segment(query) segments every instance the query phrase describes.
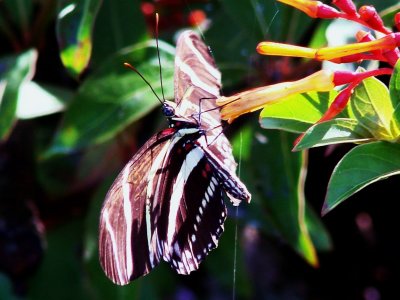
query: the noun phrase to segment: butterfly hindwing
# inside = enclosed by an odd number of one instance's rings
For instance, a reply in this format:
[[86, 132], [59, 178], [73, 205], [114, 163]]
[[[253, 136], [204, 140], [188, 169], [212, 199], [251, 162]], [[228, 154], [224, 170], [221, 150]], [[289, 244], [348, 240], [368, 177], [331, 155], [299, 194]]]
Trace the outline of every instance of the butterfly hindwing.
[[215, 176], [215, 171], [209, 163], [206, 155], [203, 149], [197, 143], [190, 140], [189, 146], [185, 147], [186, 157], [182, 162], [176, 177], [174, 186], [171, 196], [169, 214], [169, 220], [166, 234], [163, 258], [180, 274], [188, 274], [199, 267], [200, 262], [205, 258], [206, 254], [217, 246], [219, 237], [223, 231], [223, 225], [226, 215], [226, 208], [223, 200], [221, 187]]

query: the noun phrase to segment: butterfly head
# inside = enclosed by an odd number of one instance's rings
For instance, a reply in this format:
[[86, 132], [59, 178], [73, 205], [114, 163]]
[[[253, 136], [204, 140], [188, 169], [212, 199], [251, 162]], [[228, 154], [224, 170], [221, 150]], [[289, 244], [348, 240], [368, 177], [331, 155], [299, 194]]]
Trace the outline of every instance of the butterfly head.
[[164, 101], [163, 105], [162, 106], [162, 111], [164, 115], [165, 116], [169, 119], [175, 116], [175, 108], [176, 106], [174, 102], [168, 101]]

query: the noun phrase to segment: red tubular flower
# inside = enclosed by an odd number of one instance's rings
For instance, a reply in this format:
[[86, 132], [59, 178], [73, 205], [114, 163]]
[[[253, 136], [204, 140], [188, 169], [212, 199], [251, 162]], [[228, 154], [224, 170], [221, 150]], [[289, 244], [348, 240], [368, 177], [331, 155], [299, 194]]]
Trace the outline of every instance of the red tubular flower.
[[383, 22], [381, 18], [374, 7], [372, 6], [367, 5], [360, 7], [359, 11], [360, 19], [364, 21], [367, 24], [373, 29], [380, 31], [387, 34], [392, 33], [389, 29], [385, 27]]
[[[370, 59], [374, 59], [387, 62], [391, 65], [394, 66], [400, 57], [399, 49], [395, 48], [393, 49], [386, 49], [370, 51], [373, 55]], [[359, 31], [356, 36], [357, 40], [360, 42], [367, 42], [375, 40], [373, 36], [370, 32], [360, 31]]]
[[397, 12], [395, 15], [394, 19], [395, 25], [398, 31], [400, 31], [400, 12]]
[[324, 19], [328, 19], [337, 18], [341, 16], [340, 12], [338, 11], [334, 8], [325, 4], [321, 3], [320, 4], [319, 6], [318, 4], [316, 16], [318, 18]]
[[316, 123], [319, 123], [333, 119], [336, 116], [345, 108], [355, 88], [359, 83], [360, 82], [354, 82], [350, 84], [339, 93], [328, 109], [325, 113]]
[[[240, 115], [260, 109], [277, 102], [282, 101], [291, 95], [312, 91], [329, 91], [338, 86], [348, 84], [356, 86], [367, 77], [391, 74], [393, 70], [389, 68], [384, 68], [365, 72], [335, 71], [321, 70], [302, 79], [290, 82], [284, 82], [272, 85], [261, 87], [246, 91], [227, 97], [221, 97], [216, 100], [217, 105], [221, 107], [221, 115], [222, 119], [226, 120], [230, 123]], [[341, 112], [347, 103], [343, 92], [333, 107], [331, 107], [324, 118], [325, 121], [330, 116], [334, 116]]]
[[357, 15], [357, 12], [355, 4], [350, 0], [334, 0], [331, 2], [341, 10], [347, 14], [355, 16]]
[[380, 68], [382, 69], [378, 69], [362, 72], [338, 71], [335, 71], [334, 74], [333, 78], [333, 82], [335, 86], [339, 86], [345, 84], [357, 82], [357, 84], [363, 80], [369, 77], [376, 76], [384, 75], [388, 75], [392, 74], [393, 70], [390, 68]]
[[[356, 40], [359, 42], [368, 42], [376, 40], [376, 39], [370, 32], [362, 31], [364, 30], [359, 30], [356, 34]], [[382, 51], [380, 49], [376, 50], [370, 51], [373, 55], [379, 59], [382, 59], [382, 55], [381, 57]]]
[[358, 73], [346, 71], [336, 71], [334, 74], [333, 81], [335, 86], [339, 86], [345, 84], [350, 84], [340, 92], [332, 103], [329, 108], [321, 118], [315, 123], [318, 123], [330, 120], [343, 111], [347, 104], [355, 87], [363, 80], [369, 77], [383, 75], [388, 75], [392, 74], [393, 70], [389, 68], [384, 68], [380, 69], [374, 70]]
[[325, 18], [327, 19], [336, 18], [340, 16], [340, 12], [338, 11], [334, 8], [319, 1], [305, 0], [276, 0], [278, 1], [294, 7], [302, 11], [312, 18]]
[[[257, 46], [257, 52], [264, 55], [271, 55], [310, 58], [321, 61], [325, 60], [339, 63], [360, 61], [366, 59], [387, 62], [393, 66], [400, 57], [400, 50], [396, 47], [400, 46], [400, 32], [394, 33], [384, 27], [382, 20], [373, 7], [367, 6], [362, 7], [357, 14], [355, 4], [350, 0], [333, 0], [333, 2], [341, 11], [335, 9], [318, 1], [304, 0], [276, 0], [293, 6], [314, 18], [343, 18], [354, 21], [384, 33], [383, 37], [377, 39], [370, 33], [360, 30], [356, 35], [357, 43], [331, 47], [325, 47], [316, 49], [274, 42], [260, 42]], [[337, 71], [323, 70], [314, 73], [305, 78], [290, 82], [283, 82], [246, 91], [227, 97], [221, 97], [216, 100], [216, 104], [221, 107], [221, 118], [230, 122], [241, 115], [250, 112], [263, 108], [279, 101], [283, 101], [291, 95], [313, 91], [331, 91], [337, 86], [348, 85], [339, 93], [330, 107], [317, 123], [330, 120], [342, 111], [348, 102], [355, 87], [363, 80], [369, 77], [392, 74], [393, 68], [383, 68], [362, 72]], [[400, 28], [400, 13], [395, 16], [396, 23]]]

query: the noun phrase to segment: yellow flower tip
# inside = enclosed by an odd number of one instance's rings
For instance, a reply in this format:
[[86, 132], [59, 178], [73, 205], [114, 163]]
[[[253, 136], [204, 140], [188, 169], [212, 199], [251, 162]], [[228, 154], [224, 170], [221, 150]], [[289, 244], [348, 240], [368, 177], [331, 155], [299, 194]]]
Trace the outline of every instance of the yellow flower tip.
[[320, 1], [302, 0], [276, 0], [278, 1], [285, 4], [292, 6], [302, 11], [312, 18], [316, 18], [317, 17], [318, 7], [320, 5]]
[[269, 55], [286, 56], [297, 57], [310, 58], [314, 58], [316, 54], [317, 50], [310, 48], [298, 46], [287, 44], [271, 42], [260, 42], [256, 48], [257, 52], [263, 55]]
[[331, 91], [334, 87], [333, 79], [334, 77], [334, 72], [327, 70], [321, 70], [307, 77], [297, 81], [289, 82], [284, 82], [272, 85], [260, 87], [245, 91], [229, 97], [222, 97], [216, 100], [216, 104], [221, 107], [221, 118], [228, 121], [230, 123], [239, 116], [256, 110], [264, 108], [264, 107], [283, 100], [289, 96], [310, 91]]
[[379, 39], [366, 42], [362, 42], [344, 45], [343, 46], [331, 47], [320, 48], [317, 52], [316, 59], [321, 60], [330, 60], [342, 57], [361, 53], [387, 49], [394, 49], [397, 45], [396, 41], [396, 37], [394, 34], [390, 34]]
[[367, 37], [372, 36], [369, 32], [362, 30], [358, 30], [355, 36], [357, 41], [359, 42], [363, 42]]

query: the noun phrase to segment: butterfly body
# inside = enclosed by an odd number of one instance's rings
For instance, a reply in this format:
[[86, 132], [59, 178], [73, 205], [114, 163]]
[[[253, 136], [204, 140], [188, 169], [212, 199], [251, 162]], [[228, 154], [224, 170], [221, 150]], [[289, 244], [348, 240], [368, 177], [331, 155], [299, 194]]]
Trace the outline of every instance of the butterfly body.
[[138, 277], [146, 274], [163, 259], [180, 274], [187, 274], [196, 269], [209, 252], [217, 246], [227, 214], [222, 192], [225, 191], [235, 206], [244, 200], [250, 201], [250, 195], [245, 186], [235, 174], [236, 164], [228, 141], [221, 131], [221, 122], [213, 100], [202, 100], [215, 98], [219, 95], [220, 83], [220, 74], [216, 68], [207, 48], [197, 35], [192, 32], [184, 32], [178, 41], [175, 68], [175, 102], [164, 101], [163, 111], [169, 122], [168, 128], [152, 136], [146, 144], [134, 155], [115, 180], [106, 196], [100, 219], [99, 250], [101, 264], [107, 276], [115, 283], [123, 285]]

